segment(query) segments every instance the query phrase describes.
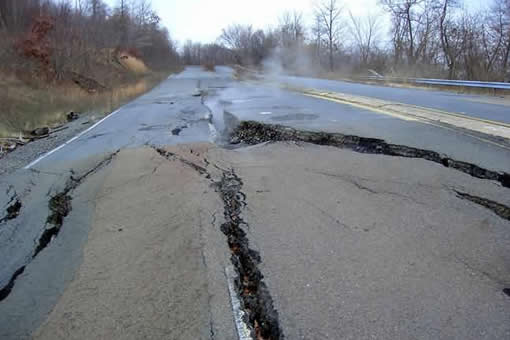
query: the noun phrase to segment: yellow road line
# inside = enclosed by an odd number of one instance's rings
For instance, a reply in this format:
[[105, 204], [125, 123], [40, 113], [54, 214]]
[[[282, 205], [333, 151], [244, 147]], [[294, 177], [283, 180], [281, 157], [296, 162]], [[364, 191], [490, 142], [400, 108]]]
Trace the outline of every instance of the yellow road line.
[[[330, 95], [317, 94], [313, 94], [308, 91], [297, 91], [306, 96], [307, 96], [330, 101], [342, 104], [345, 104], [375, 112], [386, 115], [392, 116], [401, 119], [409, 121], [418, 121], [422, 123], [430, 125], [459, 133], [463, 135], [468, 136], [473, 138], [505, 149], [510, 151], [510, 147], [485, 138], [470, 134], [460, 130], [447, 127], [443, 125], [437, 124], [430, 120], [417, 116], [410, 114], [408, 116], [391, 112], [375, 107], [368, 105], [358, 103], [347, 100], [343, 100], [339, 98], [336, 98]], [[428, 109], [419, 106], [409, 105], [422, 109]], [[480, 120], [486, 123], [490, 122], [493, 123], [492, 121]], [[459, 115], [457, 115], [463, 117], [465, 116]]]
[[[425, 110], [437, 113], [474, 121], [482, 122], [490, 125], [501, 126], [506, 128], [510, 128], [510, 124], [502, 122], [494, 121], [486, 119], [479, 118], [451, 112], [430, 108], [410, 104], [400, 103], [396, 103], [388, 102], [388, 105], [402, 105], [422, 110]], [[289, 88], [307, 95], [313, 95], [324, 98], [328, 99], [332, 99], [347, 103], [353, 105], [353, 104], [360, 105], [369, 109], [373, 110], [373, 108], [379, 110], [379, 108], [364, 104], [357, 103], [352, 101], [339, 98], [335, 97], [335, 93], [327, 92], [320, 92], [315, 90], [307, 89]], [[367, 97], [359, 96], [360, 98], [369, 100], [373, 98]], [[376, 111], [378, 112], [387, 114], [385, 110], [381, 111]], [[376, 98], [377, 100], [386, 101], [380, 99]], [[339, 95], [343, 95], [341, 92]]]

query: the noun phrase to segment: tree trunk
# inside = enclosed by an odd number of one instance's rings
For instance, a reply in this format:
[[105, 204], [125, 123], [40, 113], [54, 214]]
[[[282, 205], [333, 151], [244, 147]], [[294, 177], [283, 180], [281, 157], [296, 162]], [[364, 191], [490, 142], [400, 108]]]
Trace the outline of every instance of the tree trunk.
[[0, 8], [0, 31], [4, 31], [7, 30], [7, 26], [3, 16], [2, 10]]
[[334, 39], [333, 34], [333, 23], [334, 25], [333, 18], [333, 10], [332, 5], [329, 10], [330, 11], [329, 16], [330, 21], [329, 24], [329, 57], [330, 69], [332, 73], [334, 71], [333, 54], [333, 43]]
[[456, 67], [455, 62], [454, 62], [447, 64], [448, 68], [448, 79], [451, 80], [455, 79]]
[[410, 44], [408, 52], [409, 63], [414, 66], [414, 38], [413, 34], [411, 16], [410, 9], [410, 5], [407, 6], [406, 16], [408, 28], [409, 42]]
[[504, 56], [502, 62], [502, 71], [504, 79], [504, 81], [510, 81], [509, 76], [507, 73], [508, 67], [508, 63], [510, 55], [510, 41], [508, 41], [506, 46]]

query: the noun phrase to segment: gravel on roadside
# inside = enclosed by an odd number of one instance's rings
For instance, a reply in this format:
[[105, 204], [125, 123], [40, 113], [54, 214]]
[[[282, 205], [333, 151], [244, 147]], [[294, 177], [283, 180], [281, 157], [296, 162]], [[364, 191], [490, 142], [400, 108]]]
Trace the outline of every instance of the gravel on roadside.
[[83, 114], [77, 119], [64, 125], [66, 129], [53, 133], [48, 137], [33, 141], [22, 146], [18, 146], [15, 150], [0, 157], [0, 176], [10, 174], [19, 169], [27, 165], [34, 160], [64, 143], [82, 131], [90, 127], [97, 121], [102, 118], [103, 115], [95, 113], [88, 114]]

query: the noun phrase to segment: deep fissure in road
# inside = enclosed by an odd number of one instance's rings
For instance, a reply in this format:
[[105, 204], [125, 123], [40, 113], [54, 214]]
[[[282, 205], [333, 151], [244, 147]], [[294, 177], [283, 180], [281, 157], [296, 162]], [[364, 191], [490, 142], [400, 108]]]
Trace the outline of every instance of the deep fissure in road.
[[369, 138], [351, 135], [346, 135], [338, 133], [334, 133], [298, 130], [290, 127], [279, 125], [267, 124], [254, 121], [242, 121], [234, 130], [230, 137], [230, 142], [233, 144], [245, 143], [251, 145], [273, 141], [294, 141], [305, 142], [320, 145], [325, 145], [348, 149], [361, 153], [374, 154], [379, 154], [410, 158], [422, 158], [462, 172], [477, 178], [497, 181], [505, 187], [510, 188], [510, 174], [502, 172], [498, 172], [485, 169], [473, 164], [456, 160], [453, 159], [434, 151], [388, 143], [381, 139]]
[[21, 201], [15, 193], [14, 195], [9, 202], [8, 204], [7, 202], [6, 215], [2, 218], [0, 218], [0, 223], [3, 223], [16, 218], [19, 214], [22, 207], [22, 203]]
[[283, 334], [279, 325], [278, 313], [274, 307], [272, 298], [264, 281], [264, 277], [258, 267], [261, 261], [260, 254], [249, 247], [249, 242], [246, 233], [240, 226], [247, 224], [241, 217], [241, 210], [244, 205], [245, 196], [241, 190], [243, 183], [233, 170], [224, 171], [221, 181], [215, 184], [224, 204], [224, 215], [225, 221], [221, 226], [221, 231], [228, 237], [228, 244], [232, 254], [231, 260], [239, 276], [236, 279], [235, 285], [242, 302], [248, 325], [252, 328], [256, 339], [284, 339]]
[[[221, 181], [213, 183], [224, 204], [224, 214], [225, 222], [219, 227], [226, 236], [231, 253], [231, 261], [238, 275], [235, 279], [235, 286], [241, 301], [247, 324], [251, 329], [256, 339], [261, 340], [272, 340], [283, 339], [284, 337], [279, 325], [278, 313], [274, 307], [273, 301], [266, 284], [263, 280], [264, 276], [258, 268], [262, 258], [258, 252], [249, 248], [249, 242], [246, 234], [240, 226], [248, 224], [241, 218], [241, 210], [245, 204], [245, 195], [241, 190], [243, 183], [233, 170], [228, 171], [221, 169], [222, 173]], [[174, 153], [153, 146], [152, 148], [163, 157], [171, 161], [178, 160], [212, 181], [211, 176], [206, 169]]]
[[510, 221], [510, 207], [494, 201], [484, 198], [457, 191], [455, 191], [458, 197], [462, 199], [470, 201], [488, 209], [494, 212], [494, 213], [502, 218]]
[[211, 177], [207, 170], [201, 166], [198, 165], [186, 159], [181, 157], [174, 153], [165, 150], [161, 148], [158, 148], [153, 146], [152, 148], [157, 151], [160, 155], [168, 160], [178, 160], [190, 167], [194, 170], [201, 174], [206, 176], [206, 178], [210, 179]]
[[[48, 203], [48, 207], [50, 212], [45, 224], [45, 229], [37, 241], [37, 245], [32, 256], [32, 260], [44, 249], [46, 248], [59, 233], [63, 225], [65, 219], [72, 210], [72, 198], [71, 193], [83, 183], [87, 177], [98, 171], [102, 168], [108, 165], [119, 151], [117, 151], [110, 155], [79, 177], [74, 177], [74, 172], [69, 178], [64, 189], [51, 197]], [[1, 301], [8, 297], [14, 287], [16, 280], [24, 271], [28, 263], [27, 263], [15, 271], [6, 285], [0, 289], [0, 301]]]

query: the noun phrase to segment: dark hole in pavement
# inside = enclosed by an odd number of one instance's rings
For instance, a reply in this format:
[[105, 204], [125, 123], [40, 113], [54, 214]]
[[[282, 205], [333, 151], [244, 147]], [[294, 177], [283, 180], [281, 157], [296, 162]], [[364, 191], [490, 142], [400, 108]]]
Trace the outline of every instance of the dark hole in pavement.
[[510, 297], [510, 288], [504, 288], [503, 291], [503, 293]]
[[179, 136], [179, 135], [182, 131], [182, 130], [187, 128], [187, 125], [182, 125], [184, 126], [177, 127], [175, 128], [171, 131], [172, 135]]
[[45, 230], [39, 239], [39, 241], [34, 253], [33, 258], [35, 258], [43, 249], [47, 247], [52, 240], [59, 232], [63, 224], [64, 220], [72, 209], [71, 203], [72, 199], [68, 194], [69, 191], [65, 191], [57, 194], [50, 199], [49, 204], [49, 209], [51, 213], [47, 219], [47, 225], [52, 225], [52, 227]]
[[2, 218], [0, 219], [0, 223], [2, 223], [16, 218], [19, 214], [22, 207], [22, 205], [21, 201], [17, 198], [15, 198], [15, 201], [7, 207], [6, 211], [6, 215]]
[[26, 266], [22, 266], [12, 275], [10, 280], [9, 281], [6, 286], [3, 287], [0, 291], [0, 301], [3, 301], [9, 295], [12, 290], [14, 286], [15, 281], [19, 275], [21, 275], [24, 271]]

